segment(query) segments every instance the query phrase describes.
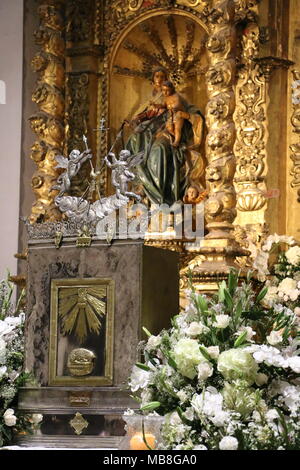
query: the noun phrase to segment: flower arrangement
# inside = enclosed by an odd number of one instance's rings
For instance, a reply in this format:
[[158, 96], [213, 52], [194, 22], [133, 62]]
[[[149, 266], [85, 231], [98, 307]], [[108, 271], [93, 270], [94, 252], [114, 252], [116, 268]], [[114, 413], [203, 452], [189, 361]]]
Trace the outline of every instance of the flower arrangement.
[[30, 374], [23, 371], [24, 349], [24, 339], [23, 334], [24, 318], [24, 314], [19, 308], [21, 297], [19, 299], [15, 307], [12, 302], [13, 286], [9, 281], [4, 280], [0, 282], [0, 446], [10, 444], [15, 433], [26, 432], [32, 433], [42, 419], [42, 415], [37, 414], [29, 415], [21, 415], [16, 410], [18, 389], [30, 378]]
[[[237, 450], [300, 449], [300, 443], [300, 362], [299, 317], [288, 306], [277, 303], [267, 304], [268, 287], [264, 286], [258, 294], [253, 287], [251, 276], [239, 284], [238, 273], [231, 271], [227, 283], [221, 282], [217, 295], [210, 299], [198, 294], [191, 288], [189, 292], [189, 304], [185, 311], [172, 319], [172, 327], [155, 336], [144, 329], [149, 340], [141, 346], [145, 363], [137, 363], [133, 368], [129, 383], [133, 395], [140, 403], [140, 413], [165, 416], [162, 430], [163, 442], [160, 448], [182, 450]], [[296, 257], [296, 251], [291, 255]]]

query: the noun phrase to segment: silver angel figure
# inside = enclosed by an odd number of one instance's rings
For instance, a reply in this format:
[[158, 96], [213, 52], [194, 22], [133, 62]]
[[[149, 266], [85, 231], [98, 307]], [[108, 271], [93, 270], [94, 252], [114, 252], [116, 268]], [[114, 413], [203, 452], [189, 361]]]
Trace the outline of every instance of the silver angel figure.
[[[139, 201], [141, 200], [141, 197], [133, 192], [128, 191], [128, 184], [135, 179], [135, 175], [130, 169], [141, 162], [145, 152], [141, 152], [135, 155], [131, 155], [130, 151], [126, 150], [122, 150], [119, 154], [119, 161], [116, 157], [115, 154], [111, 152], [105, 157], [105, 161], [107, 165], [112, 171], [112, 184], [116, 190], [116, 194], [117, 198], [132, 197]], [[109, 157], [112, 157], [110, 162]]]
[[58, 163], [57, 168], [64, 168], [67, 170], [59, 176], [57, 180], [57, 184], [51, 188], [56, 189], [60, 191], [58, 197], [62, 196], [66, 192], [68, 192], [71, 186], [71, 180], [79, 171], [83, 163], [88, 160], [92, 158], [91, 150], [89, 149], [84, 150], [82, 153], [76, 149], [71, 151], [68, 159], [61, 155], [58, 155], [55, 157]]

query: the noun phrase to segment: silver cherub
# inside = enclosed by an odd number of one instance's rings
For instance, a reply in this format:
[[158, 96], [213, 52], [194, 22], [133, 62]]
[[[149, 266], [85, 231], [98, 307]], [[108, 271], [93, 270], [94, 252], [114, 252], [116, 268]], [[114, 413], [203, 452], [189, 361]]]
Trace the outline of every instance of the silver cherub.
[[[119, 154], [119, 161], [113, 152], [110, 152], [104, 159], [107, 165], [112, 171], [112, 184], [116, 190], [116, 194], [117, 198], [132, 197], [139, 201], [141, 200], [141, 197], [133, 192], [128, 191], [128, 184], [135, 179], [135, 175], [130, 169], [141, 162], [143, 160], [144, 152], [141, 152], [131, 156], [130, 150], [121, 150]], [[109, 157], [112, 157], [110, 162]]]
[[60, 191], [58, 197], [62, 196], [66, 192], [68, 192], [71, 186], [71, 180], [79, 171], [83, 163], [88, 160], [92, 158], [91, 150], [89, 149], [84, 150], [82, 153], [79, 150], [75, 149], [70, 152], [69, 158], [65, 158], [63, 155], [58, 155], [55, 157], [58, 163], [57, 168], [64, 168], [67, 170], [59, 176], [57, 180], [57, 184], [51, 188], [56, 189]]

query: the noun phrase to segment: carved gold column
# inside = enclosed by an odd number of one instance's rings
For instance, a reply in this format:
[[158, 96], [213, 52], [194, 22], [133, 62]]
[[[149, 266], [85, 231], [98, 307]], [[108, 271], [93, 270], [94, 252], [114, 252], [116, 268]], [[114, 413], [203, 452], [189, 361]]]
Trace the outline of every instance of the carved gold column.
[[64, 91], [65, 61], [64, 57], [65, 45], [63, 32], [64, 28], [63, 14], [64, 0], [42, 0], [38, 9], [40, 20], [40, 27], [35, 33], [35, 41], [41, 48], [32, 61], [32, 67], [38, 75], [37, 83], [31, 99], [37, 104], [39, 111], [29, 119], [31, 127], [37, 138], [31, 149], [31, 159], [35, 161], [37, 168], [32, 178], [31, 185], [36, 197], [30, 218], [31, 223], [57, 220], [61, 218], [61, 214], [54, 205], [54, 199], [56, 192], [51, 190], [59, 174], [59, 170], [55, 168], [57, 164], [55, 156], [62, 153], [64, 142], [64, 112], [65, 108]]
[[[82, 151], [85, 147], [83, 141], [83, 134], [88, 138], [88, 145], [92, 150], [94, 157], [93, 162], [96, 168], [96, 157], [99, 150], [97, 143], [100, 133], [96, 131], [102, 114], [98, 119], [97, 98], [98, 81], [102, 80], [99, 70], [103, 54], [103, 35], [104, 21], [103, 14], [104, 4], [102, 0], [65, 0], [66, 10], [66, 118], [65, 153], [69, 153], [74, 147]], [[87, 161], [82, 167], [80, 173], [72, 180], [71, 195], [76, 196], [81, 196], [87, 187], [87, 180], [90, 174], [90, 165]]]
[[[216, 286], [216, 280], [226, 276], [230, 268], [235, 265], [235, 257], [243, 253], [233, 236], [233, 222], [236, 216], [236, 195], [233, 182], [236, 166], [236, 162], [233, 150], [235, 138], [235, 126], [233, 120], [233, 114], [235, 107], [235, 97], [234, 90], [236, 70], [235, 50], [236, 42], [236, 30], [234, 24], [235, 9], [233, 0], [215, 0], [209, 17], [210, 35], [207, 46], [210, 65], [206, 76], [208, 94], [209, 98], [206, 111], [206, 121], [208, 129], [208, 134], [206, 142], [206, 153], [208, 164], [206, 171], [206, 184], [209, 191], [209, 197], [205, 207], [205, 215], [208, 233], [200, 245], [198, 266], [193, 260], [193, 282], [201, 290], [214, 290]], [[206, 257], [202, 263], [202, 255]]]
[[300, 45], [299, 36], [300, 20], [299, 16], [300, 0], [291, 0], [290, 5], [289, 32], [289, 56], [294, 62], [293, 68], [289, 73], [288, 77], [287, 130], [288, 128], [287, 151], [287, 198], [286, 202], [287, 212], [287, 225], [286, 232], [299, 240], [300, 226], [300, 220], [299, 216], [300, 202]]
[[259, 53], [259, 29], [257, 23], [249, 23], [245, 29], [242, 38], [242, 60], [236, 90], [236, 105], [235, 120], [237, 135], [234, 149], [237, 160], [237, 165], [235, 177], [237, 196], [237, 208], [240, 212], [236, 221], [242, 225], [249, 223], [264, 223], [264, 207], [266, 203], [266, 187], [265, 180], [266, 170], [265, 155], [266, 143], [268, 136], [266, 122], [267, 94], [266, 78], [262, 73], [259, 65], [254, 62]]

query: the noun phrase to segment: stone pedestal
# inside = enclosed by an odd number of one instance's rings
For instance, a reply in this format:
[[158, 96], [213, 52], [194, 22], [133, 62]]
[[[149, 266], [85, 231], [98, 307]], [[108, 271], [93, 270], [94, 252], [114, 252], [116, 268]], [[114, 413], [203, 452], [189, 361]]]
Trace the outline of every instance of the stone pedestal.
[[[136, 347], [143, 337], [142, 330], [143, 325], [153, 334], [159, 333], [161, 329], [170, 327], [170, 318], [178, 312], [178, 253], [146, 246], [139, 240], [115, 240], [111, 246], [100, 240], [93, 241], [90, 247], [76, 247], [75, 239], [64, 242], [58, 250], [50, 240], [33, 240], [29, 243], [28, 266], [28, 286], [27, 317], [25, 329], [26, 343], [26, 368], [32, 371], [40, 387], [27, 387], [20, 390], [19, 409], [25, 412], [43, 413], [44, 417], [39, 436], [22, 438], [23, 445], [30, 445], [37, 441], [45, 445], [67, 447], [115, 447], [119, 437], [124, 433], [121, 415], [129, 407], [137, 407], [125, 389], [132, 365], [140, 358]], [[64, 343], [70, 341], [68, 335], [63, 332], [61, 321], [61, 305], [55, 296], [57, 285], [64, 289], [82, 286], [81, 291], [91, 283], [93, 287], [97, 281], [106, 283], [109, 295], [102, 297], [107, 309], [102, 318], [102, 333], [97, 335], [88, 331], [85, 348], [90, 336], [94, 338], [92, 352], [99, 357], [99, 370], [85, 375], [72, 376], [67, 366], [68, 354], [74, 345], [74, 338], [65, 348]]]

